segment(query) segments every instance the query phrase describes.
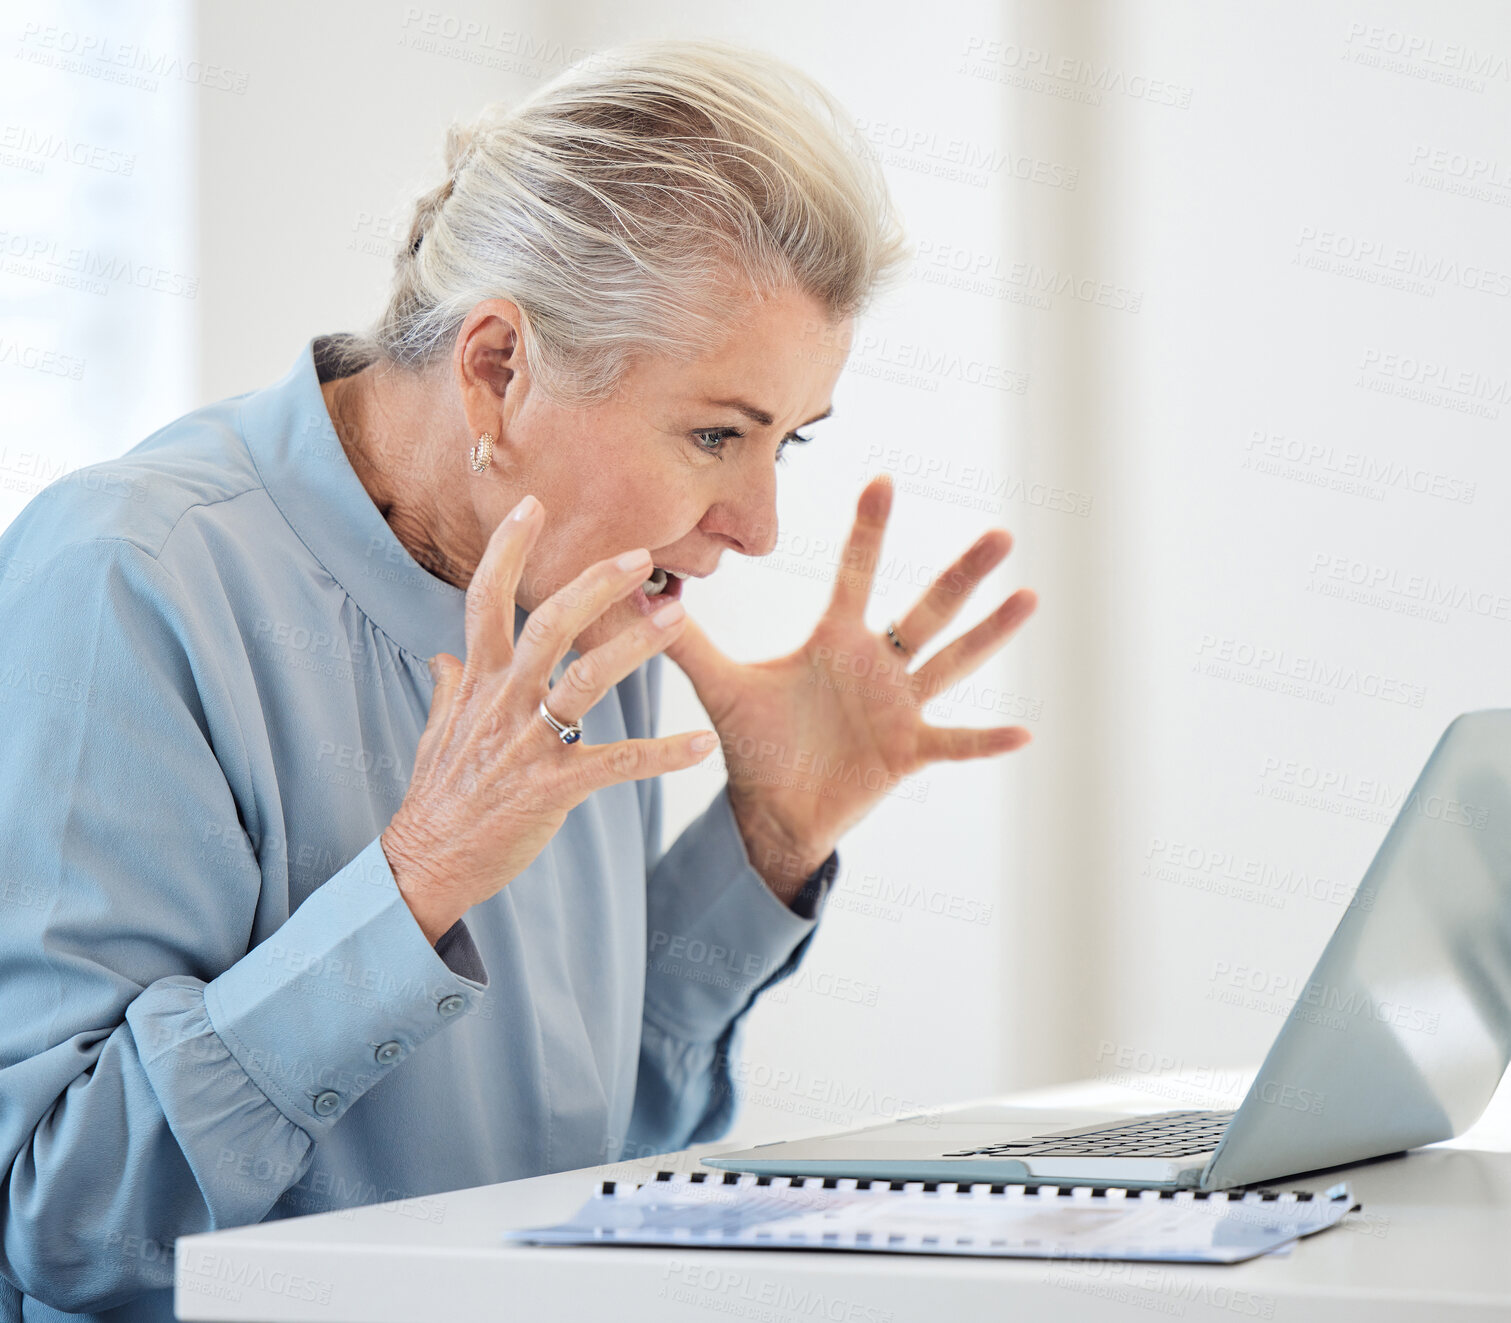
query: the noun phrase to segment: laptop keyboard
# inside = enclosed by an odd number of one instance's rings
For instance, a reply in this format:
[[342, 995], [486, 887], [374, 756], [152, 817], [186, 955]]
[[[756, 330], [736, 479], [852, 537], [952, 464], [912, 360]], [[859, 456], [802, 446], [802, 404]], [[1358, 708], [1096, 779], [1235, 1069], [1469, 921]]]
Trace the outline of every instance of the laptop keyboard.
[[1099, 1128], [1033, 1136], [1000, 1144], [944, 1153], [945, 1157], [987, 1156], [992, 1157], [1179, 1157], [1210, 1152], [1215, 1148], [1234, 1112], [1230, 1111], [1178, 1111], [1156, 1114]]

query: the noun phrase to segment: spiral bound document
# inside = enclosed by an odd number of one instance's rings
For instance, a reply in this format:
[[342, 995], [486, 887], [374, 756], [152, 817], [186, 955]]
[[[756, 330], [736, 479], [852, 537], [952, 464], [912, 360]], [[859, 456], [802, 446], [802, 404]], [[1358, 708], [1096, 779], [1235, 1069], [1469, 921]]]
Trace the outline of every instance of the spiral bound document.
[[505, 1233], [507, 1242], [537, 1245], [621, 1245], [793, 1250], [808, 1249], [1010, 1257], [1232, 1263], [1264, 1254], [1333, 1225], [1358, 1206], [1345, 1183], [1316, 1196], [1308, 1192], [1178, 1192], [1108, 1188], [902, 1182], [663, 1172], [640, 1186], [606, 1182], [566, 1223]]

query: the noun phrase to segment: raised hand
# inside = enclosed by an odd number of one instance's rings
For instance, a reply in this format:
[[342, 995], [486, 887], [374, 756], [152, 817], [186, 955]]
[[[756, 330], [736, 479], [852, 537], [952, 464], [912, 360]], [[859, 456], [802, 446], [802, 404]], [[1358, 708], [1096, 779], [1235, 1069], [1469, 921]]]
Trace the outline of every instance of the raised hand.
[[722, 742], [731, 802], [753, 864], [781, 898], [790, 901], [806, 877], [825, 860], [840, 837], [905, 777], [934, 761], [987, 757], [1017, 749], [1032, 738], [1024, 727], [939, 728], [924, 721], [921, 708], [998, 651], [1030, 615], [1038, 599], [1029, 588], [1012, 593], [988, 617], [913, 671], [910, 658], [950, 623], [979, 582], [1012, 548], [1011, 534], [1001, 528], [988, 531], [934, 581], [912, 608], [894, 624], [904, 650], [866, 626], [864, 618], [891, 504], [892, 484], [884, 474], [863, 489], [829, 604], [805, 644], [785, 657], [743, 665], [724, 655], [691, 619], [665, 653], [687, 673]]
[[541, 700], [558, 723], [574, 724], [611, 688], [677, 637], [687, 618], [671, 604], [576, 658], [553, 688], [548, 679], [581, 631], [644, 580], [652, 565], [649, 551], [638, 550], [593, 564], [531, 612], [514, 643], [515, 594], [527, 555], [542, 525], [540, 501], [528, 496], [496, 527], [466, 593], [466, 663], [445, 652], [431, 660], [437, 683], [407, 794], [380, 840], [399, 889], [432, 945], [471, 907], [499, 891], [539, 854], [573, 808], [597, 788], [693, 766], [716, 747], [712, 732], [692, 732], [656, 739], [631, 739], [598, 746], [567, 745], [539, 712]]

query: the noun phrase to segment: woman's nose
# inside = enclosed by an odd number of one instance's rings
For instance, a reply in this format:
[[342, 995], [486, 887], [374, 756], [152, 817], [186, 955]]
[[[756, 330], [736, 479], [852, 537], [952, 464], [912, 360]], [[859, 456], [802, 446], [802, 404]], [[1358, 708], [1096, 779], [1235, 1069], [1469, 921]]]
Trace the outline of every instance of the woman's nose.
[[777, 546], [777, 518], [775, 473], [757, 475], [743, 475], [743, 480], [711, 508], [703, 523], [705, 531], [719, 535], [731, 542], [739, 553], [754, 557], [768, 556]]

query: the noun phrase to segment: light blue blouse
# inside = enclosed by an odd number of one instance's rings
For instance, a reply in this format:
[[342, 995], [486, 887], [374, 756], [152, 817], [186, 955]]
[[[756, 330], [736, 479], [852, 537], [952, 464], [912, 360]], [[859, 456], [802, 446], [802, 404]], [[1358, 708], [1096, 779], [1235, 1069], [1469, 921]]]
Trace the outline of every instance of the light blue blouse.
[[[398, 892], [377, 839], [403, 797], [433, 690], [426, 659], [440, 650], [464, 657], [464, 593], [415, 564], [366, 493], [335, 435], [318, 386], [329, 338], [316, 337], [278, 384], [191, 412], [115, 460], [75, 472], [39, 493], [0, 538], [0, 1273], [0, 1319], [171, 1320], [172, 1242], [183, 1234], [409, 1196], [441, 1218], [439, 1192], [673, 1149], [722, 1134], [732, 1118], [740, 1020], [758, 992], [794, 970], [838, 866], [834, 854], [789, 909], [751, 867], [723, 790], [663, 855], [658, 782], [625, 783], [590, 796], [529, 868], [430, 946]], [[583, 720], [588, 743], [654, 732], [660, 657], [619, 684]]]

